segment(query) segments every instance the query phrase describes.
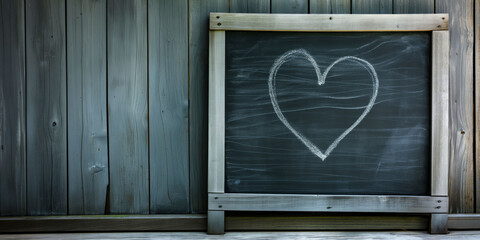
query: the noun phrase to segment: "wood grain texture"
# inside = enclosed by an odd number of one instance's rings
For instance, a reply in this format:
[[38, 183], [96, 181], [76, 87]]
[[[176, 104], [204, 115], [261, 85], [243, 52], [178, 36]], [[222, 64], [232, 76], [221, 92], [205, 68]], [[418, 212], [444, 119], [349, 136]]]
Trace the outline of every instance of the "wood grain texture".
[[[270, 213], [252, 212], [248, 213], [230, 212], [225, 216], [225, 230], [230, 231], [239, 231], [252, 230], [257, 231], [302, 230], [307, 231], [320, 230], [427, 230], [429, 225], [429, 219], [428, 215], [368, 214], [336, 213]], [[115, 231], [205, 231], [207, 227], [207, 215], [188, 214], [190, 215], [141, 215], [119, 216], [114, 215], [106, 216], [53, 216], [31, 217], [8, 217], [0, 218], [0, 233], [28, 233], [35, 232], [39, 233], [52, 232], [60, 233], [65, 232], [92, 232]], [[471, 230], [480, 228], [480, 216], [473, 214], [452, 214], [447, 216], [449, 230]]]
[[349, 0], [311, 0], [309, 1], [310, 7], [310, 13], [314, 13], [319, 14], [317, 13], [326, 14], [347, 14], [351, 13], [351, 1]]
[[67, 0], [67, 59], [68, 133], [68, 174], [69, 184], [68, 188], [69, 214], [101, 214], [105, 212], [106, 199], [108, 180], [107, 111], [106, 94], [107, 96], [106, 81], [107, 68], [106, 63], [107, 54], [106, 49], [106, 0]]
[[473, 146], [474, 128], [473, 117], [473, 105], [474, 101], [473, 94], [473, 6], [473, 0], [463, 1], [436, 0], [436, 13], [449, 13], [450, 17], [450, 65], [449, 74], [450, 88], [449, 92], [450, 98], [450, 133], [449, 186], [450, 208], [451, 213], [469, 213], [474, 212], [474, 180], [473, 155], [474, 151]]
[[355, 14], [389, 14], [393, 13], [393, 9], [392, 4], [393, 0], [352, 0], [352, 13]]
[[230, 12], [247, 13], [269, 13], [270, 11], [270, 0], [230, 0]]
[[229, 8], [229, 0], [189, 0], [189, 90], [190, 108], [189, 113], [190, 119], [189, 123], [190, 131], [190, 154], [190, 201], [191, 211], [195, 213], [201, 212], [205, 213], [207, 208], [207, 172], [208, 118], [208, 41], [208, 36], [209, 12], [228, 12]]
[[271, 13], [308, 13], [308, 0], [271, 0]]
[[449, 126], [449, 59], [449, 31], [432, 31], [432, 82], [431, 86], [432, 90], [432, 103], [431, 110], [432, 114], [431, 121], [431, 156], [432, 160], [431, 165], [431, 196], [448, 196], [448, 168], [449, 146], [448, 140]]
[[225, 232], [225, 212], [223, 211], [208, 211], [207, 222], [207, 233], [210, 234], [224, 234]]
[[65, 21], [65, 1], [57, 0], [26, 0], [26, 60], [27, 135], [27, 215], [63, 215], [67, 213], [67, 135], [66, 88], [66, 44]]
[[478, 214], [449, 214], [448, 219], [448, 228], [452, 230], [465, 230], [480, 229], [480, 215]]
[[378, 212], [401, 213], [448, 213], [448, 197], [413, 196], [389, 195], [313, 195], [291, 194], [215, 194], [209, 193], [209, 210], [216, 211], [284, 211], [311, 212]]
[[358, 231], [326, 231], [304, 232], [294, 231], [236, 232], [228, 232], [223, 236], [216, 236], [208, 235], [203, 232], [140, 232], [126, 233], [122, 232], [112, 233], [69, 233], [57, 234], [53, 233], [43, 234], [9, 234], [2, 236], [4, 240], [18, 240], [16, 239], [29, 240], [57, 239], [68, 240], [99, 239], [119, 240], [136, 239], [158, 239], [181, 240], [187, 239], [204, 240], [220, 239], [239, 240], [264, 239], [287, 240], [307, 240], [315, 239], [330, 240], [347, 239], [351, 240], [378, 239], [414, 239], [437, 240], [463, 239], [466, 240], [477, 240], [480, 236], [480, 231], [456, 231], [452, 232], [447, 235], [432, 235], [425, 231], [379, 231], [373, 232], [357, 230]]
[[447, 234], [448, 232], [448, 214], [432, 214], [431, 217], [429, 232], [432, 234]]
[[229, 7], [229, 12], [240, 12], [244, 13], [248, 12], [248, 0], [230, 0]]
[[0, 168], [2, 172], [0, 174], [0, 216], [26, 215], [26, 165], [25, 92], [25, 40], [24, 1], [1, 0], [0, 3], [0, 44], [0, 58]]
[[[475, 38], [474, 40], [475, 44], [474, 48], [474, 52], [475, 60], [474, 58], [475, 67], [474, 65], [475, 83], [475, 134], [475, 157], [475, 194], [476, 200], [475, 198], [476, 213], [480, 213], [480, 14], [475, 14]], [[475, 0], [475, 13], [480, 13], [480, 0]]]
[[130, 0], [116, 0], [108, 2], [107, 36], [108, 56], [108, 108], [109, 142], [110, 184], [110, 213], [149, 213], [149, 183], [148, 148], [148, 128], [147, 49], [147, 0], [136, 1]]
[[174, 232], [134, 233], [85, 233], [63, 234], [9, 234], [4, 236], [4, 240], [15, 240], [18, 238], [25, 240], [55, 239], [70, 240], [95, 239], [123, 240], [130, 239], [158, 239], [181, 240], [187, 239], [204, 240], [220, 239], [239, 240], [261, 239], [290, 240], [320, 239], [325, 240], [330, 240], [347, 239], [351, 240], [372, 239], [414, 239], [437, 240], [447, 240], [454, 239], [475, 240], [480, 238], [480, 231], [456, 231], [452, 232], [447, 235], [432, 235], [425, 231], [381, 231], [373, 232], [357, 230], [358, 231], [327, 231], [305, 232], [292, 231], [260, 232], [228, 232], [223, 236], [214, 236], [208, 235], [203, 232]]
[[328, 230], [391, 230], [395, 229], [410, 230], [428, 230], [429, 218], [425, 215], [372, 214], [333, 213], [303, 213], [279, 212], [266, 214], [253, 212], [246, 213], [236, 212], [227, 213], [225, 227], [229, 231], [240, 231], [244, 230], [259, 231], [274, 231], [297, 230], [309, 231]]
[[150, 213], [189, 213], [189, 169], [188, 146], [188, 10], [188, 0], [156, 0], [148, 2], [148, 13], [149, 61], [149, 92], [150, 176]]
[[225, 31], [210, 31], [209, 46], [209, 110], [208, 127], [209, 131], [208, 136], [208, 193], [223, 193], [225, 190]]
[[53, 216], [31, 217], [16, 217], [0, 218], [0, 233], [13, 233], [42, 232], [83, 232], [128, 231], [206, 231], [206, 219], [205, 215], [183, 214], [168, 215], [164, 215], [100, 215], [78, 216]]
[[434, 13], [435, 9], [434, 7], [435, 5], [435, 0], [395, 0], [393, 3], [393, 13], [397, 14], [410, 13]]
[[210, 30], [217, 30], [248, 31], [285, 31], [320, 32], [324, 31], [335, 32], [349, 31], [350, 32], [367, 32], [390, 31], [420, 31], [443, 30], [448, 29], [448, 14], [397, 14], [393, 15], [375, 14], [337, 14], [333, 16], [326, 14], [259, 14], [229, 13], [220, 13], [212, 12], [210, 20]]

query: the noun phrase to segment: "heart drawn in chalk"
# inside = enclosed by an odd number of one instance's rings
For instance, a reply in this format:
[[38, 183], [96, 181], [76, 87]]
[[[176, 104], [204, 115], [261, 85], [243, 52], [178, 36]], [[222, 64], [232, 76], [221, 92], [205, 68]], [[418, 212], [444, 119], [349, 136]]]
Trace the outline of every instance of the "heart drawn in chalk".
[[[379, 83], [377, 73], [371, 64], [367, 60], [352, 56], [345, 56], [338, 59], [328, 66], [323, 74], [321, 72], [314, 58], [304, 49], [294, 49], [285, 53], [277, 59], [275, 61], [270, 70], [268, 82], [270, 99], [275, 112], [280, 120], [304, 145], [314, 154], [324, 161], [335, 148], [341, 140], [353, 130], [366, 116], [374, 105], [378, 92]], [[324, 84], [327, 76], [332, 67], [343, 61], [352, 61], [357, 63], [364, 67], [370, 74], [372, 78], [373, 93], [368, 104], [362, 113], [353, 124], [349, 127], [330, 144], [325, 152], [322, 152], [319, 148], [303, 135], [294, 128], [291, 125], [282, 112], [277, 101], [276, 86], [276, 76], [278, 71], [283, 64], [295, 58], [303, 58], [310, 62], [314, 68], [316, 73], [318, 84], [320, 86]]]

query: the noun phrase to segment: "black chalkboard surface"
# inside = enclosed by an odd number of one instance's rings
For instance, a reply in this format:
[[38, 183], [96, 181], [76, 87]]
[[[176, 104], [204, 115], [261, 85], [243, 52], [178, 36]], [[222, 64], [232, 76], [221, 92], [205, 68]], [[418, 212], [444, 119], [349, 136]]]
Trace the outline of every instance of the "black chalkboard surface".
[[225, 193], [361, 194], [429, 195], [430, 191], [431, 51], [431, 34], [427, 32], [391, 33], [318, 33], [266, 32], [239, 32], [227, 31], [226, 35], [225, 110]]

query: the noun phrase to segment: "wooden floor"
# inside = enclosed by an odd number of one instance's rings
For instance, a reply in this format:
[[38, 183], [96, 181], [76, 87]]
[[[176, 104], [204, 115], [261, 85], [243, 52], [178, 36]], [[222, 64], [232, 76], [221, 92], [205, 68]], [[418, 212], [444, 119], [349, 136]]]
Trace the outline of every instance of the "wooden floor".
[[79, 233], [57, 234], [0, 234], [0, 239], [63, 239], [67, 240], [80, 239], [174, 239], [193, 239], [197, 240], [208, 239], [260, 239], [264, 240], [269, 239], [283, 240], [300, 239], [365, 239], [387, 239], [391, 240], [402, 239], [470, 239], [480, 239], [480, 231], [453, 231], [445, 235], [431, 235], [426, 232], [400, 231], [396, 232], [361, 232], [357, 231], [341, 232], [332, 232], [325, 231], [321, 232], [229, 232], [224, 235], [208, 235], [203, 232], [168, 232], [146, 233]]

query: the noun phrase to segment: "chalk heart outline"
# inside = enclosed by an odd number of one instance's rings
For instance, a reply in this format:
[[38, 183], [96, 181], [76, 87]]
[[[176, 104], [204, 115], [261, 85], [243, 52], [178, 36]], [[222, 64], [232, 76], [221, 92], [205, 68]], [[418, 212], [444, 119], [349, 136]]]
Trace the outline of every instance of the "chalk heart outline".
[[[352, 56], [345, 56], [338, 59], [329, 65], [323, 74], [321, 72], [314, 58], [304, 49], [294, 49], [287, 52], [275, 60], [270, 70], [268, 82], [270, 99], [275, 112], [279, 119], [310, 151], [324, 161], [336, 147], [340, 141], [344, 139], [365, 117], [367, 115], [374, 105], [378, 92], [379, 83], [377, 73], [371, 64], [367, 60]], [[323, 85], [330, 70], [338, 63], [345, 61], [352, 61], [358, 63], [368, 71], [372, 78], [373, 92], [369, 102], [365, 109], [353, 124], [349, 127], [330, 144], [325, 152], [323, 152], [307, 138], [294, 128], [293, 128], [280, 109], [277, 98], [276, 89], [276, 74], [283, 64], [293, 59], [297, 59], [301, 58], [305, 59], [311, 63], [315, 70], [319, 86]]]

